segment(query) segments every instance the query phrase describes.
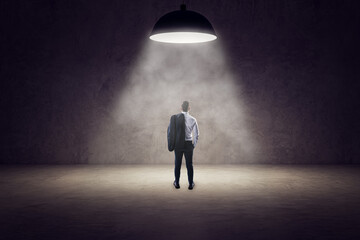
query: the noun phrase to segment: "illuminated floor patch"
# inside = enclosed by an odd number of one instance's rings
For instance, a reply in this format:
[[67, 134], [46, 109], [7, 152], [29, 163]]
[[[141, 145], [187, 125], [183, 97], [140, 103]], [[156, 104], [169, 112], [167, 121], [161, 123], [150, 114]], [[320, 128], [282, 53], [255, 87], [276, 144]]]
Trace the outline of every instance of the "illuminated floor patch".
[[0, 168], [1, 209], [0, 236], [4, 239], [310, 239], [355, 239], [359, 237], [360, 213], [360, 167], [352, 166], [220, 165], [195, 165], [195, 177], [196, 187], [192, 192], [187, 189], [185, 164], [183, 165], [181, 179], [181, 189], [176, 191], [172, 185], [173, 177], [173, 165], [167, 165], [70, 165], [68, 166], [4, 166]]

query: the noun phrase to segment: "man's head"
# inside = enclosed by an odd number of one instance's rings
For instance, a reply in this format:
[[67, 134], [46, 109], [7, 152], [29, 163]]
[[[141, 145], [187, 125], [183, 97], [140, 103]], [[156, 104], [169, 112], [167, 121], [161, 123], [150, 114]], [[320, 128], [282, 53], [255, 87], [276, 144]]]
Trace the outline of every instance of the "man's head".
[[182, 104], [182, 109], [184, 112], [188, 112], [190, 109], [190, 105], [188, 101], [184, 101]]

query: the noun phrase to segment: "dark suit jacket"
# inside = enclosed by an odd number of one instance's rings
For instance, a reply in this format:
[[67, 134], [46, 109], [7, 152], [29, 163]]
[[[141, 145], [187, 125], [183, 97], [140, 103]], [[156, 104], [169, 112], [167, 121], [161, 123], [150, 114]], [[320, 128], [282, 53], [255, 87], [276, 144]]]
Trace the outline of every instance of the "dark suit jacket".
[[170, 120], [170, 124], [169, 124], [167, 133], [168, 143], [168, 150], [171, 151], [176, 150], [180, 150], [185, 148], [185, 119], [183, 113], [178, 113], [180, 114], [173, 115]]

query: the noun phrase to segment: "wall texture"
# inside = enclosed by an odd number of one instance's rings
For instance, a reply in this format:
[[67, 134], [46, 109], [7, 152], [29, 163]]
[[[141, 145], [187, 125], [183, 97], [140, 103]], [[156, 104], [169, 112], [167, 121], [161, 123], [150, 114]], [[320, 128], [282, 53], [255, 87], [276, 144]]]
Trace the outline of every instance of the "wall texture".
[[[186, 1], [189, 9], [201, 12], [211, 21], [220, 38], [200, 56], [199, 79], [212, 78], [208, 86], [199, 84], [202, 95], [178, 95], [171, 101], [149, 95], [148, 87], [155, 84], [143, 84], [156, 76], [156, 90], [165, 85], [157, 79], [172, 79], [164, 75], [170, 70], [185, 72], [192, 67], [174, 69], [170, 64], [173, 58], [166, 58], [166, 53], [181, 54], [185, 51], [149, 45], [147, 37], [157, 19], [165, 13], [175, 10], [182, 1], [57, 1], [2, 1], [0, 6], [1, 16], [1, 97], [1, 142], [0, 163], [164, 163], [172, 161], [172, 154], [167, 152], [165, 135], [169, 117], [178, 111], [183, 97], [190, 97], [193, 105], [192, 112], [200, 124], [201, 138], [194, 158], [201, 163], [360, 163], [359, 90], [359, 41], [360, 11], [358, 1], [311, 0], [299, 1], [278, 0], [208, 1]], [[162, 52], [160, 64], [153, 62], [146, 51]], [[148, 72], [141, 69], [144, 63], [152, 68], [151, 73], [156, 75], [140, 75]], [[220, 84], [215, 80], [224, 77], [231, 85]], [[223, 120], [223, 116], [231, 113], [238, 118]], [[212, 122], [225, 122], [227, 131]], [[229, 98], [217, 97], [215, 102], [211, 102], [212, 96], [224, 96], [228, 93]], [[152, 109], [162, 109], [155, 116], [150, 114]], [[221, 54], [223, 62], [209, 61], [212, 57], [219, 59]], [[246, 141], [254, 146], [247, 149]], [[135, 91], [141, 86], [139, 95]]]

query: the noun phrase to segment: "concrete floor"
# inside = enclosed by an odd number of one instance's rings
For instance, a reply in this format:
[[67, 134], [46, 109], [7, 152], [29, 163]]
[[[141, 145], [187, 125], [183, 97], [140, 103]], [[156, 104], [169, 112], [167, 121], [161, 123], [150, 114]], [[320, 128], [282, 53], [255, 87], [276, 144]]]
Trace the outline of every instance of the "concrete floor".
[[173, 165], [138, 165], [132, 166], [122, 165], [24, 166], [4, 166], [0, 166], [0, 239], [153, 239], [360, 239], [360, 166], [316, 166], [256, 165], [195, 165], [196, 188], [192, 191], [187, 190], [186, 177], [186, 169], [183, 164], [180, 190], [175, 190], [172, 185]]

